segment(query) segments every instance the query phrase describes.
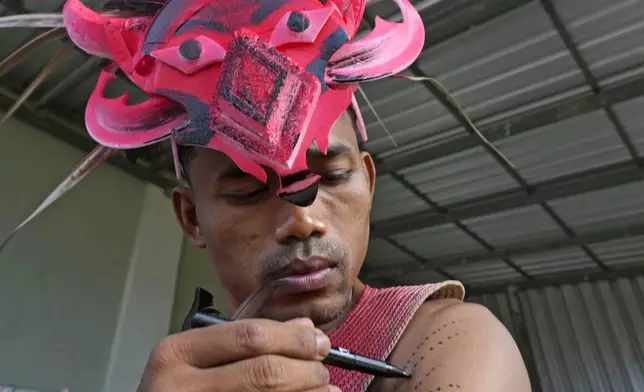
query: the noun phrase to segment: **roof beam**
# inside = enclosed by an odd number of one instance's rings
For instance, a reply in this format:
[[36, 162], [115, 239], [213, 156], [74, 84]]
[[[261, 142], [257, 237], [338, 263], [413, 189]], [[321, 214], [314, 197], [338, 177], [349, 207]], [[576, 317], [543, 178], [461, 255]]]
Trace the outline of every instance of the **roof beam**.
[[464, 201], [445, 206], [446, 213], [437, 212], [433, 210], [411, 213], [372, 224], [371, 235], [380, 238], [440, 225], [456, 221], [532, 205], [544, 201], [553, 200], [606, 188], [613, 187], [637, 181], [644, 180], [644, 168], [639, 167], [629, 161], [615, 164], [574, 174], [535, 184], [532, 193], [527, 193], [522, 189], [515, 189]]
[[[535, 110], [493, 122], [482, 119], [474, 122], [480, 124], [479, 129], [488, 141], [492, 142], [527, 132], [548, 125], [593, 112], [602, 109], [605, 101], [616, 104], [644, 96], [644, 73], [639, 75], [625, 82], [619, 82], [607, 87], [598, 93], [590, 92], [581, 94]], [[435, 159], [460, 152], [480, 145], [480, 139], [474, 135], [468, 134], [453, 139], [448, 142], [436, 145], [435, 144], [423, 146], [408, 153], [388, 158], [382, 157], [379, 165], [377, 165], [378, 176], [382, 176]], [[490, 117], [499, 117], [499, 115], [494, 115]]]
[[582, 234], [575, 237], [552, 241], [541, 241], [518, 246], [512, 248], [498, 249], [492, 252], [480, 252], [459, 256], [449, 256], [431, 259], [427, 264], [420, 264], [416, 262], [410, 262], [393, 267], [365, 269], [363, 275], [365, 279], [378, 279], [382, 277], [392, 277], [429, 270], [440, 267], [495, 260], [502, 258], [522, 256], [563, 249], [605, 242], [637, 236], [644, 236], [644, 225], [640, 224], [627, 227], [596, 232], [588, 234]]

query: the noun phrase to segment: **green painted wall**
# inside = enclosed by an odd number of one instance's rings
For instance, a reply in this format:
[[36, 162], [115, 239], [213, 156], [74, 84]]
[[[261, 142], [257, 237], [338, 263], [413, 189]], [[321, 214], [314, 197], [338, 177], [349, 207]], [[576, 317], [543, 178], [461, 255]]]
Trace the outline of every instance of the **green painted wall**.
[[[117, 168], [105, 165], [20, 232], [0, 255], [0, 384], [11, 384], [48, 391], [69, 387], [72, 392], [99, 392], [103, 386], [140, 213], [145, 184]], [[21, 122], [12, 120], [0, 127], [0, 237], [4, 236], [33, 210], [75, 166], [85, 154]]]

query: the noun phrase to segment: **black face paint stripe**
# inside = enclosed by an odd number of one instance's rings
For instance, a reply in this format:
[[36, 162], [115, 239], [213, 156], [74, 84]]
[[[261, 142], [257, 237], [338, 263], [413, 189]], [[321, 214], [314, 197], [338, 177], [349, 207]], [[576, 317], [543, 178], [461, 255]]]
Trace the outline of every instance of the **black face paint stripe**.
[[181, 104], [189, 114], [190, 124], [188, 128], [175, 134], [180, 143], [185, 144], [207, 146], [216, 132], [209, 127], [209, 114], [210, 106], [202, 102], [195, 97], [181, 92], [169, 90], [159, 90], [157, 93]]
[[286, 4], [290, 2], [290, 0], [264, 0], [260, 2], [260, 7], [252, 14], [250, 18], [250, 22], [254, 24], [260, 24], [269, 16], [274, 12], [279, 9]]
[[325, 76], [327, 64], [330, 59], [336, 51], [349, 41], [349, 36], [345, 29], [339, 28], [324, 41], [320, 50], [320, 56], [309, 64], [306, 69], [317, 77], [321, 84], [323, 93], [328, 87], [325, 81]]
[[169, 0], [163, 7], [154, 20], [144, 39], [143, 52], [148, 56], [156, 47], [156, 46], [163, 43], [166, 37], [169, 37], [169, 30], [177, 16], [181, 14], [183, 10], [189, 6], [192, 0]]
[[300, 190], [296, 192], [284, 192], [278, 193], [278, 197], [295, 205], [302, 207], [307, 207], [313, 204], [317, 196], [319, 188], [319, 181], [317, 181], [308, 187], [304, 189]]

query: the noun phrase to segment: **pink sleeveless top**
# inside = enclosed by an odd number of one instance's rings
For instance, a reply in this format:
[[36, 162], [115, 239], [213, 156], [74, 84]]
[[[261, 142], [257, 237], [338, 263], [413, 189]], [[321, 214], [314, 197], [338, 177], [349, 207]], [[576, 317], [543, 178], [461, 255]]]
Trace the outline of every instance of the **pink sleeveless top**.
[[[459, 282], [453, 281], [417, 286], [405, 286], [382, 289], [377, 289], [367, 286], [363, 294], [354, 308], [345, 321], [336, 329], [329, 336], [333, 345], [348, 349], [359, 354], [382, 360], [386, 360], [392, 352], [412, 318], [423, 303], [429, 299], [454, 298], [462, 300], [464, 296], [463, 286]], [[374, 376], [330, 366], [331, 385], [337, 385], [343, 392], [362, 392], [366, 391]]]

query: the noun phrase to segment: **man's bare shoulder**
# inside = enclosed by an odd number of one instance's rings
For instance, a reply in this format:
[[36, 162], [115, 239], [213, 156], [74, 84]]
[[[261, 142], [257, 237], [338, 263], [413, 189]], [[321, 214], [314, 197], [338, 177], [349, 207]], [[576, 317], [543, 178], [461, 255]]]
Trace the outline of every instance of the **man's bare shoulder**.
[[487, 322], [500, 323], [494, 314], [489, 311], [485, 306], [475, 303], [467, 302], [456, 299], [438, 299], [425, 302], [419, 309], [414, 318], [414, 327], [421, 327], [424, 325], [438, 324], [440, 320], [447, 318], [452, 319], [456, 318], [464, 320], [466, 319]]
[[515, 342], [503, 324], [485, 306], [453, 299], [431, 300], [423, 304], [409, 325], [390, 359], [392, 363], [402, 367], [413, 375], [411, 380], [401, 381], [384, 380], [374, 383], [372, 391], [447, 391], [471, 391], [526, 392], [531, 390], [524, 363]]

